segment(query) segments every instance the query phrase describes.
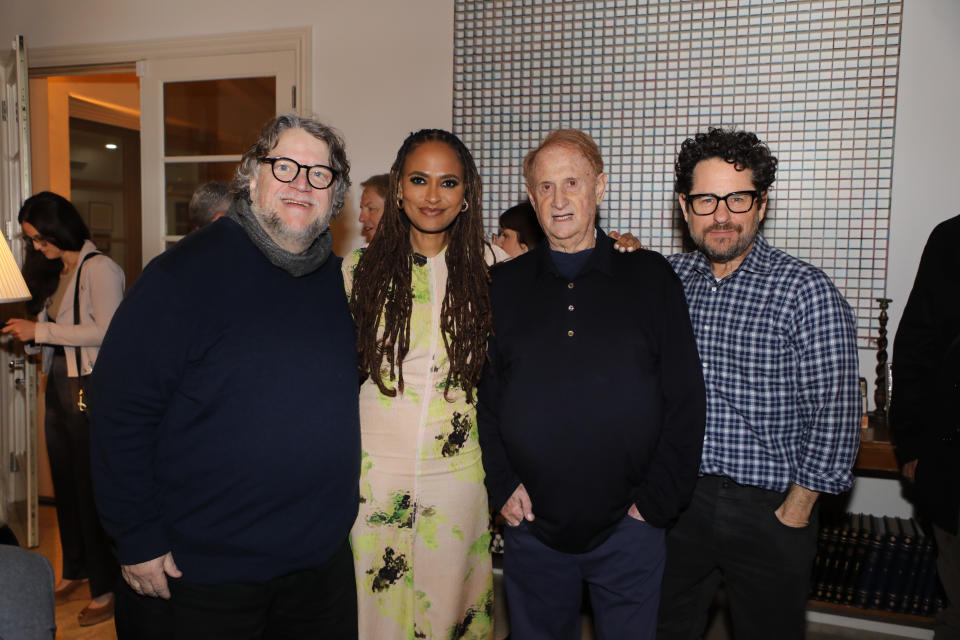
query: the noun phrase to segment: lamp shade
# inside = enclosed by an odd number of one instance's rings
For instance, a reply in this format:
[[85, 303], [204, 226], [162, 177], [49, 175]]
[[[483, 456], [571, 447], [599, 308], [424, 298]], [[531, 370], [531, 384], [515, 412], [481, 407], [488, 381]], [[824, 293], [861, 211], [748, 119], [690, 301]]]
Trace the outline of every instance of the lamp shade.
[[23, 278], [4, 236], [0, 232], [0, 303], [5, 303], [29, 300], [32, 296]]

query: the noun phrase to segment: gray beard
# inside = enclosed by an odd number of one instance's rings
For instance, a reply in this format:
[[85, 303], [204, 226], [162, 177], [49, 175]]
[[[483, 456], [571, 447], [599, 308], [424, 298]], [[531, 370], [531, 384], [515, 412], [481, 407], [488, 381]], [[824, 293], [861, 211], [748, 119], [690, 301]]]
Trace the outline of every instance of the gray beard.
[[261, 210], [255, 202], [251, 202], [251, 210], [260, 225], [271, 239], [280, 247], [293, 254], [300, 254], [307, 250], [321, 233], [325, 231], [329, 224], [329, 215], [318, 217], [306, 227], [299, 231], [293, 231], [289, 229], [275, 209]]

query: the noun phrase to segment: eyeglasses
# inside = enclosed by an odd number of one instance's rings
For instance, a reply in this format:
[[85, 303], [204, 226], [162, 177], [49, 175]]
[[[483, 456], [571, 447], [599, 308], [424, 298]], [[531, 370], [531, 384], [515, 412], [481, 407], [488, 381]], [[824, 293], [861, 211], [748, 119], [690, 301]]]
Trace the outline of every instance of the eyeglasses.
[[732, 192], [722, 197], [712, 193], [686, 195], [686, 201], [693, 214], [702, 216], [714, 214], [721, 201], [725, 202], [727, 209], [732, 213], [745, 213], [753, 207], [755, 201], [760, 195], [757, 190]]
[[30, 236], [25, 233], [21, 233], [21, 238], [26, 242], [30, 242], [36, 248], [41, 248], [47, 246], [51, 241], [47, 238], [39, 234], [35, 236]]
[[306, 170], [307, 181], [314, 189], [325, 189], [331, 186], [337, 175], [337, 171], [328, 166], [320, 164], [311, 166], [303, 165], [289, 158], [283, 157], [266, 157], [258, 159], [260, 163], [267, 163], [271, 165], [273, 175], [279, 182], [290, 183], [296, 180], [302, 169]]

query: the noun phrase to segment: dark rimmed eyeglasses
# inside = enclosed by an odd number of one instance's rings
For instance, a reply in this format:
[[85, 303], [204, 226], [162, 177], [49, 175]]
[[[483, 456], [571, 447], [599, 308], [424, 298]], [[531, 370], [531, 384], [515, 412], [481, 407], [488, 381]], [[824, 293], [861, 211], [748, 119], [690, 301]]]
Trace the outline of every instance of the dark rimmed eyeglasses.
[[260, 163], [271, 164], [273, 176], [279, 181], [285, 183], [290, 183], [296, 180], [301, 170], [305, 170], [308, 182], [314, 189], [327, 189], [334, 181], [338, 173], [331, 167], [320, 164], [310, 166], [301, 164], [292, 159], [284, 157], [264, 157], [259, 159]]
[[750, 210], [761, 194], [755, 190], [743, 191], [732, 192], [722, 197], [714, 193], [692, 194], [686, 196], [686, 201], [689, 208], [694, 214], [702, 216], [714, 214], [722, 200], [730, 213], [744, 213]]
[[21, 233], [20, 236], [23, 241], [31, 243], [36, 248], [41, 248], [51, 243], [51, 239], [39, 234], [35, 236], [31, 236], [25, 233]]

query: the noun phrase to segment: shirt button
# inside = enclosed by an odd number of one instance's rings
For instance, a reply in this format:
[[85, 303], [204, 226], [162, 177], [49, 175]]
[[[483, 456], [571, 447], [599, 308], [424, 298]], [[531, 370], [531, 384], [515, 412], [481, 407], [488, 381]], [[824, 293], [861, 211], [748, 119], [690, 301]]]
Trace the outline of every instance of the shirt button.
[[573, 330], [569, 330], [567, 333], [568, 337], [572, 337], [574, 336], [574, 332]]
[[717, 291], [717, 287], [716, 286], [712, 286], [711, 289], [711, 291], [715, 292]]
[[705, 324], [707, 325], [704, 325], [704, 329], [707, 330], [711, 329], [709, 324]]
[[705, 370], [709, 369], [708, 368], [708, 364], [706, 363], [702, 363], [702, 368]]
[[574, 311], [575, 306], [571, 304], [571, 305], [568, 306], [568, 311]]
[[568, 282], [568, 289], [573, 289], [574, 287], [574, 283], [570, 282], [569, 284]]

